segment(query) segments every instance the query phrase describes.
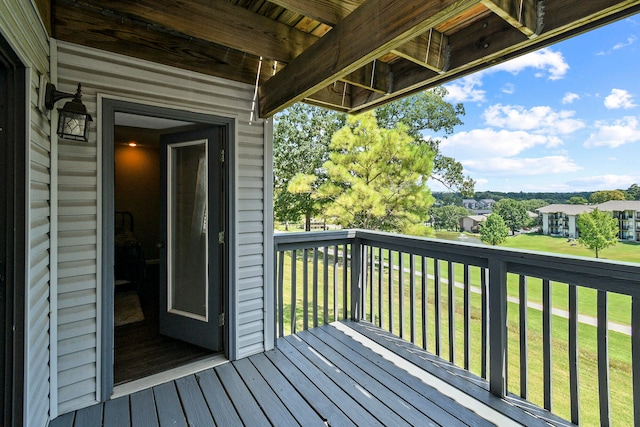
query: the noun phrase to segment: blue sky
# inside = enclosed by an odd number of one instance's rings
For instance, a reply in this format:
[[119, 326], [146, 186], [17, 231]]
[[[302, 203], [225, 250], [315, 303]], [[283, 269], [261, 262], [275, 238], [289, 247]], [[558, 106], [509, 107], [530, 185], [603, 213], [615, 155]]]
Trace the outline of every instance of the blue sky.
[[[457, 127], [455, 133], [442, 141], [441, 149], [444, 154], [455, 158], [463, 164], [466, 173], [476, 180], [476, 190], [546, 192], [590, 191], [621, 188], [625, 189], [634, 183], [640, 183], [640, 14], [449, 83], [445, 86], [449, 92], [448, 102], [463, 102], [465, 108], [464, 125]], [[432, 191], [445, 191], [444, 187], [435, 182], [429, 182]]]

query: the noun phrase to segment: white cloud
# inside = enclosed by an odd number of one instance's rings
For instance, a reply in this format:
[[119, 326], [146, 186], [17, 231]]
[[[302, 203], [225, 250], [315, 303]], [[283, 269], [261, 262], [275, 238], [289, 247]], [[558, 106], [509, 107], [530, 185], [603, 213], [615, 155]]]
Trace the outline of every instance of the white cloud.
[[473, 160], [462, 160], [461, 162], [465, 168], [471, 171], [480, 172], [489, 175], [527, 176], [552, 174], [574, 172], [582, 168], [566, 156], [545, 156], [536, 158], [517, 158], [497, 157], [485, 159]]
[[[549, 48], [545, 48], [505, 62], [454, 81], [445, 86], [449, 93], [445, 100], [451, 102], [484, 102], [486, 99], [486, 91], [479, 89], [482, 85], [482, 80], [485, 75], [503, 71], [516, 75], [527, 68], [533, 68], [540, 71], [535, 75], [538, 77], [548, 76], [549, 80], [557, 80], [563, 78], [569, 68], [568, 64], [565, 60], [561, 52], [555, 51]], [[506, 94], [510, 88], [506, 87], [507, 91], [503, 90]]]
[[481, 102], [485, 101], [486, 91], [478, 89], [478, 87], [482, 86], [482, 73], [477, 73], [472, 75], [461, 78], [450, 84], [446, 85], [446, 88], [449, 94], [444, 98], [450, 102]]
[[623, 175], [605, 174], [607, 175], [592, 176], [583, 178], [579, 178], [569, 181], [568, 184], [572, 187], [577, 189], [598, 190], [609, 190], [613, 188], [627, 188], [632, 184], [638, 182], [639, 178], [638, 176]]
[[506, 94], [511, 94], [515, 93], [515, 86], [511, 83], [507, 83], [502, 87], [501, 91]]
[[558, 138], [553, 136], [533, 134], [525, 131], [494, 130], [486, 127], [486, 129], [477, 129], [467, 132], [460, 132], [445, 139], [441, 142], [440, 147], [446, 155], [450, 155], [457, 159], [468, 158], [488, 158], [497, 156], [504, 157], [508, 157], [515, 156], [528, 149], [538, 146], [554, 147], [559, 145], [563, 142]]
[[556, 111], [548, 106], [537, 106], [527, 109], [521, 106], [514, 106], [497, 104], [488, 108], [484, 111], [483, 116], [487, 124], [493, 126], [515, 130], [522, 130], [533, 131], [537, 133], [560, 134], [570, 134], [585, 126], [582, 121], [572, 118], [576, 112], [566, 110]]
[[607, 146], [613, 148], [626, 144], [640, 141], [640, 124], [637, 118], [633, 116], [627, 116], [620, 119], [616, 120], [611, 123], [604, 121], [598, 121], [595, 123], [596, 131], [594, 131], [583, 145], [587, 147]]
[[549, 80], [555, 80], [562, 79], [570, 68], [568, 64], [565, 60], [561, 52], [553, 50], [549, 48], [546, 48], [521, 56], [492, 67], [487, 71], [506, 71], [515, 75], [527, 68], [533, 68], [541, 71], [535, 75], [538, 77], [543, 77], [547, 75]]
[[619, 89], [613, 88], [609, 96], [605, 97], [604, 104], [606, 108], [611, 109], [621, 109], [619, 108], [627, 109], [635, 107], [636, 105], [633, 100], [633, 96], [627, 91], [623, 89]]
[[629, 46], [634, 43], [637, 39], [638, 38], [634, 35], [630, 35], [625, 42], [621, 42], [614, 45], [612, 49], [615, 50], [616, 50]]
[[570, 92], [567, 92], [562, 99], [561, 103], [562, 102], [564, 104], [570, 104], [574, 102], [575, 101], [580, 99], [580, 97], [578, 94]]

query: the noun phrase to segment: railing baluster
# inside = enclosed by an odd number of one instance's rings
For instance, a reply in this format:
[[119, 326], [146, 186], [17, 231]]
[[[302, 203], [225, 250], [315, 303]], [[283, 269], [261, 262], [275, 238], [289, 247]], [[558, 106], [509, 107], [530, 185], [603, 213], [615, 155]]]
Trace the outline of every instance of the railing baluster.
[[464, 319], [464, 367], [466, 370], [470, 370], [471, 351], [471, 309], [470, 286], [470, 266], [465, 264], [463, 267], [464, 269]]
[[411, 342], [415, 344], [416, 342], [416, 300], [415, 277], [415, 256], [412, 254], [410, 254], [410, 285], [410, 332]]
[[488, 379], [489, 355], [488, 357], [489, 347], [488, 343], [489, 335], [489, 308], [488, 303], [489, 299], [488, 288], [488, 269], [482, 267], [480, 271], [481, 289], [481, 378]]
[[374, 287], [375, 265], [375, 260], [374, 247], [370, 245], [369, 250], [369, 260], [370, 278], [369, 289], [370, 293], [369, 306], [369, 321], [374, 324]]
[[393, 277], [394, 261], [393, 263], [394, 252], [389, 249], [389, 261], [388, 290], [388, 300], [389, 328], [390, 333], [394, 333], [394, 288], [393, 284], [394, 280]]
[[323, 324], [329, 323], [328, 320], [329, 291], [329, 253], [328, 255], [329, 249], [326, 245], [323, 249]]
[[449, 320], [448, 325], [449, 354], [449, 361], [454, 364], [456, 363], [455, 320], [455, 280], [454, 263], [448, 260], [448, 316]]
[[362, 246], [359, 239], [353, 239], [351, 246], [351, 320], [358, 321], [361, 319], [361, 302], [362, 294], [361, 296], [362, 276]]
[[378, 258], [379, 262], [378, 269], [379, 267], [378, 280], [378, 326], [382, 328], [383, 322], [383, 282], [384, 266], [383, 251], [380, 246], [378, 249]]
[[360, 308], [359, 319], [366, 320], [367, 295], [368, 297], [367, 289], [369, 277], [368, 276], [369, 271], [368, 266], [368, 245], [362, 245], [360, 251], [361, 255], [360, 259], [361, 261], [360, 269], [361, 273], [361, 281]]
[[527, 277], [523, 275], [519, 275], [519, 328], [520, 350], [520, 396], [526, 399], [528, 396], [528, 302]]
[[422, 276], [421, 281], [422, 289], [421, 287], [422, 311], [422, 347], [426, 350], [428, 346], [428, 279], [428, 273], [427, 258], [422, 257]]
[[297, 329], [296, 324], [297, 320], [296, 307], [297, 297], [296, 293], [297, 283], [297, 274], [296, 276], [297, 268], [297, 251], [292, 249], [291, 268], [291, 330], [292, 334], [296, 333]]
[[506, 361], [507, 339], [507, 293], [506, 289], [507, 277], [507, 267], [506, 262], [495, 258], [489, 258], [489, 291], [488, 314], [490, 311], [489, 320], [489, 350], [490, 378], [489, 382], [491, 394], [501, 397], [505, 397], [507, 389], [506, 384], [507, 359]]
[[405, 315], [404, 292], [404, 253], [399, 251], [399, 272], [398, 276], [399, 280], [398, 292], [399, 296], [399, 336], [404, 339], [404, 319]]
[[579, 371], [578, 367], [579, 362], [578, 343], [578, 297], [577, 286], [572, 285], [568, 285], [568, 290], [569, 302], [568, 306], [569, 314], [568, 324], [569, 340], [569, 358], [570, 380], [571, 421], [574, 424], [579, 425], [580, 404], [579, 393]]
[[340, 310], [340, 297], [338, 291], [338, 270], [340, 265], [338, 255], [338, 247], [337, 245], [333, 247], [333, 320], [338, 320], [338, 314]]
[[303, 249], [303, 330], [307, 330], [309, 322], [309, 316], [308, 309], [309, 311], [308, 280], [308, 249]]
[[606, 291], [598, 290], [597, 297], [597, 325], [598, 357], [598, 382], [599, 396], [600, 422], [601, 426], [611, 426], [610, 401], [609, 370], [608, 337], [608, 295]]
[[348, 294], [349, 296], [348, 287], [348, 259], [347, 244], [344, 244], [342, 252], [343, 266], [343, 319], [347, 319], [349, 315], [348, 312]]
[[633, 389], [634, 425], [638, 425], [640, 422], [640, 297], [633, 296], [632, 299], [632, 320], [631, 318], [632, 335], [631, 339], [632, 343], [632, 355]]
[[278, 310], [278, 336], [280, 337], [284, 336], [284, 294], [283, 296], [284, 288], [284, 261], [285, 255], [284, 251], [277, 251], [276, 254], [278, 258], [278, 266], [277, 273], [278, 271], [277, 281], [278, 285], [277, 288]]
[[319, 290], [318, 281], [319, 265], [318, 260], [319, 262], [318, 248], [314, 248], [313, 251], [313, 327], [318, 327]]
[[550, 281], [545, 279], [542, 283], [542, 291], [543, 311], [542, 315], [543, 337], [543, 380], [544, 408], [551, 411], [553, 406], [552, 367], [552, 309], [551, 286]]
[[441, 343], [442, 339], [441, 334], [441, 303], [442, 305], [441, 296], [441, 288], [440, 265], [439, 260], [434, 258], [434, 307], [435, 323], [434, 327], [435, 333], [435, 354], [440, 356], [441, 352]]

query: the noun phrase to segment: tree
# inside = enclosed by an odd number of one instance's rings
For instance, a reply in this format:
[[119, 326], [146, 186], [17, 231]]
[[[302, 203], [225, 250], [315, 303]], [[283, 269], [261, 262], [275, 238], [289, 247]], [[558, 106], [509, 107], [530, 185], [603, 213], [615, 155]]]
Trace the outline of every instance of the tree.
[[497, 214], [493, 213], [488, 216], [486, 221], [479, 224], [480, 237], [483, 242], [493, 245], [497, 245], [503, 243], [506, 239], [509, 232], [509, 228], [501, 216]]
[[446, 89], [442, 87], [437, 87], [382, 106], [376, 109], [376, 115], [379, 127], [393, 130], [400, 122], [407, 127], [406, 132], [413, 138], [415, 145], [428, 145], [435, 154], [433, 168], [430, 178], [439, 181], [448, 188], [462, 193], [463, 198], [473, 196], [475, 182], [468, 176], [464, 177], [462, 164], [450, 157], [444, 156], [439, 149], [440, 139], [425, 138], [422, 132], [428, 129], [437, 132], [444, 132], [445, 138], [453, 133], [455, 126], [462, 124], [460, 117], [465, 114], [464, 108], [461, 103], [453, 105], [443, 100], [447, 93]]
[[462, 218], [468, 215], [470, 215], [471, 211], [461, 206], [446, 205], [444, 206], [433, 206], [429, 211], [430, 218], [434, 228], [437, 229], [442, 229], [452, 231], [456, 231], [460, 230], [460, 223]]
[[322, 215], [330, 222], [349, 227], [414, 233], [428, 216], [428, 209], [434, 200], [426, 183], [432, 169], [434, 153], [427, 145], [416, 145], [403, 124], [398, 124], [396, 129], [385, 129], [378, 127], [375, 113], [369, 112], [360, 115], [347, 117], [347, 126], [336, 132], [332, 140], [330, 158], [324, 165], [328, 180], [319, 186], [314, 198], [327, 201]]
[[625, 193], [620, 190], [605, 190], [601, 191], [597, 191], [591, 194], [589, 198], [590, 203], [595, 204], [600, 204], [612, 200], [625, 200], [626, 198]]
[[588, 203], [588, 201], [585, 197], [581, 196], [573, 196], [568, 200], [568, 204], [577, 205], [583, 205]]
[[500, 200], [494, 204], [492, 212], [502, 217], [505, 223], [512, 233], [513, 234], [525, 226], [529, 220], [526, 209], [522, 202], [512, 199], [507, 198]]
[[578, 216], [578, 226], [580, 235], [577, 241], [595, 252], [596, 259], [599, 257], [599, 251], [613, 245], [617, 244], [619, 228], [617, 219], [612, 216], [610, 212], [601, 211], [596, 208], [592, 211]]
[[626, 191], [628, 201], [629, 200], [640, 200], [640, 186], [637, 185], [639, 184], [633, 183]]
[[301, 217], [305, 217], [305, 229], [309, 232], [311, 218], [317, 214], [321, 208], [319, 201], [312, 198], [313, 187], [307, 191], [291, 191], [290, 186], [293, 179], [298, 173], [309, 174], [317, 174], [316, 186], [320, 184], [326, 179], [322, 174], [322, 165], [328, 159], [330, 142], [334, 133], [345, 124], [345, 115], [325, 109], [304, 104], [297, 103], [276, 116], [274, 135], [274, 212], [276, 219], [285, 223], [298, 221]]

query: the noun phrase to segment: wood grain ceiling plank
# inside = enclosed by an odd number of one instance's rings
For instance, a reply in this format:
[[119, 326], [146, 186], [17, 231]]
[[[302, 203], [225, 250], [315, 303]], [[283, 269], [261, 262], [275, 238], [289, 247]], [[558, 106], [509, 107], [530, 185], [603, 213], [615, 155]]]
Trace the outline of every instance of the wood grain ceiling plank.
[[146, 22], [203, 40], [225, 46], [254, 55], [286, 62], [291, 60], [317, 41], [317, 37], [252, 12], [242, 7], [235, 6], [223, 0], [215, 0], [207, 2], [162, 0], [138, 0], [131, 2], [123, 2], [119, 0], [82, 0], [81, 5], [88, 6]]
[[436, 2], [425, 2], [421, 0], [409, 0], [401, 2], [390, 0], [369, 0], [349, 15], [328, 33], [296, 58], [282, 71], [260, 86], [260, 111], [262, 117], [268, 117], [294, 103], [303, 99], [363, 66], [367, 63], [420, 35], [430, 28], [451, 18], [461, 11], [475, 4], [477, 0], [444, 0]]
[[537, 20], [536, 0], [480, 0], [490, 10], [529, 37], [535, 36], [536, 32]]
[[273, 3], [283, 7], [331, 26], [335, 26], [364, 2], [364, 0], [269, 0]]

